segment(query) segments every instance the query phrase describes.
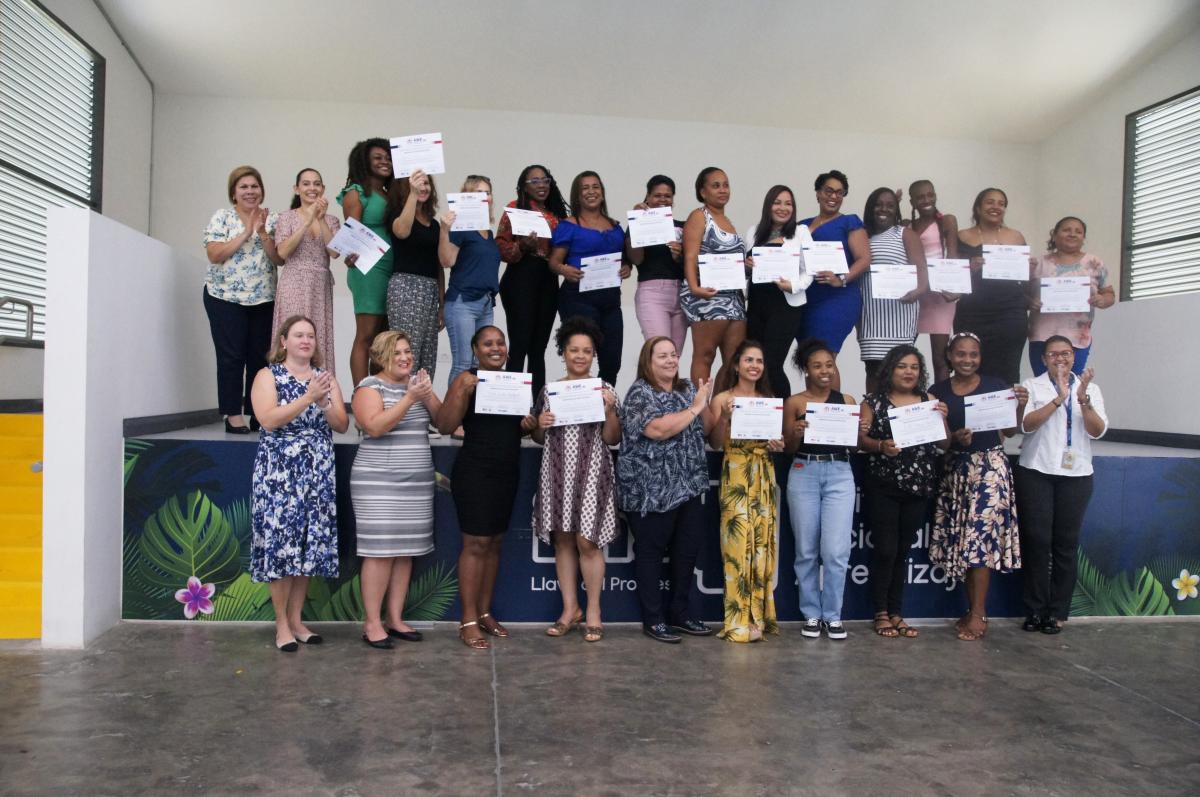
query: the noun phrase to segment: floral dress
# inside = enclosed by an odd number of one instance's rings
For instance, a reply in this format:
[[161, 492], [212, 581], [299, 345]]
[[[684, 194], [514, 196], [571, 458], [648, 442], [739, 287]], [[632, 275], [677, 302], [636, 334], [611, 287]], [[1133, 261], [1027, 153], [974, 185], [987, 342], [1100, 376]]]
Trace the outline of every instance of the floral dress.
[[773, 594], [772, 578], [775, 572], [777, 552], [778, 514], [777, 488], [773, 464], [766, 441], [731, 439], [726, 443], [720, 483], [720, 538], [724, 572], [724, 625], [719, 636], [734, 642], [751, 642], [750, 629], [752, 625], [767, 633], [779, 633]]
[[[268, 582], [291, 576], [338, 576], [338, 563], [334, 455], [332, 432], [322, 410], [311, 404], [302, 413], [280, 429], [261, 431], [252, 476], [252, 530], [251, 575], [254, 582]], [[290, 374], [283, 364], [271, 364], [280, 406], [302, 399], [309, 385]], [[319, 369], [313, 369], [313, 377], [323, 372]]]

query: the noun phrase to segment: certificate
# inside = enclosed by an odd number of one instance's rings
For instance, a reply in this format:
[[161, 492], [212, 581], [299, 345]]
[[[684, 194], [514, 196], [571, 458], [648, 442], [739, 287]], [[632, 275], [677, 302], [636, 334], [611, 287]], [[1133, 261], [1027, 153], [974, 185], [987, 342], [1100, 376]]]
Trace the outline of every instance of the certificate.
[[970, 261], [966, 259], [930, 259], [927, 264], [930, 290], [958, 294], [970, 294], [972, 290], [970, 268]]
[[813, 275], [826, 271], [841, 275], [850, 272], [845, 256], [844, 248], [842, 242], [809, 241], [802, 244], [804, 267], [806, 273]]
[[630, 210], [627, 214], [631, 247], [637, 248], [665, 244], [676, 241], [676, 235], [672, 207], [657, 207], [644, 210]]
[[1041, 278], [1040, 287], [1041, 313], [1064, 313], [1089, 312], [1092, 308], [1089, 302], [1091, 294], [1091, 278], [1087, 276], [1069, 276], [1053, 278]]
[[528, 373], [478, 370], [477, 374], [479, 381], [475, 390], [475, 411], [481, 414], [525, 416], [530, 413], [532, 402], [532, 375]]
[[984, 263], [982, 273], [983, 278], [990, 279], [1018, 281], [1027, 281], [1030, 277], [1030, 247], [1026, 245], [983, 245], [983, 253]]
[[472, 192], [468, 193], [447, 193], [447, 201], [448, 209], [456, 214], [451, 231], [482, 231], [490, 229], [490, 200], [486, 192]]
[[598, 378], [583, 379], [552, 382], [546, 385], [548, 400], [548, 409], [554, 416], [554, 427], [577, 424], [603, 422], [606, 418], [604, 405], [602, 380]]
[[744, 291], [746, 282], [744, 256], [740, 254], [700, 254], [698, 258], [699, 281], [701, 286], [718, 290], [739, 290]]
[[1013, 389], [1002, 390], [964, 397], [965, 417], [965, 426], [975, 432], [991, 431], [1016, 427], [1017, 400]]
[[615, 253], [598, 255], [581, 259], [580, 268], [584, 274], [579, 284], [579, 291], [584, 292], [615, 287], [619, 288], [621, 284], [620, 270], [622, 263], [622, 253]]
[[394, 176], [398, 178], [409, 177], [415, 170], [419, 169], [430, 175], [445, 173], [442, 133], [434, 133], [396, 137], [391, 138], [390, 143], [392, 163]]
[[354, 218], [348, 217], [326, 247], [344, 256], [353, 255], [359, 256], [354, 266], [364, 274], [368, 273], [379, 260], [390, 248], [390, 244]]
[[805, 444], [842, 446], [852, 448], [857, 448], [861, 413], [859, 405], [809, 402], [806, 406], [805, 413], [806, 426], [803, 438]]
[[775, 397], [766, 398], [758, 397], [735, 397], [733, 399], [733, 412], [731, 420], [730, 437], [734, 439], [769, 440], [780, 439], [782, 435], [783, 415], [783, 399]]
[[940, 441], [946, 439], [944, 419], [938, 409], [938, 400], [932, 400], [888, 409], [888, 417], [890, 424], [892, 439], [900, 449]]
[[523, 237], [533, 232], [537, 237], [549, 239], [552, 237], [549, 225], [544, 215], [538, 211], [515, 208], [506, 208], [505, 212], [509, 219], [514, 237]]
[[752, 283], [773, 283], [779, 280], [788, 280], [794, 287], [800, 280], [801, 256], [799, 251], [785, 249], [781, 247], [756, 247], [752, 249], [754, 263], [751, 273]]
[[870, 292], [873, 299], [900, 299], [917, 288], [918, 282], [916, 265], [911, 264], [870, 264]]

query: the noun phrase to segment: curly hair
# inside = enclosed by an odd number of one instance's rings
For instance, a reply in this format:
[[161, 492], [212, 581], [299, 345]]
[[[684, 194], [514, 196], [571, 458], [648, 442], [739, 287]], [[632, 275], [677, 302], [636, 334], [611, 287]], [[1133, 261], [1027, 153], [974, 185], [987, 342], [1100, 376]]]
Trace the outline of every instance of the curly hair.
[[910, 355], [916, 355], [920, 370], [918, 381], [915, 387], [917, 392], [924, 393], [928, 389], [929, 376], [923, 355], [917, 347], [907, 344], [902, 344], [892, 348], [881, 361], [876, 372], [879, 380], [879, 386], [877, 392], [881, 395], [886, 395], [894, 389], [892, 378], [895, 369], [902, 359]]
[[817, 353], [826, 352], [837, 357], [830, 345], [824, 340], [810, 337], [799, 341], [792, 360], [796, 368], [802, 372], [806, 372], [809, 360]]
[[848, 196], [849, 190], [849, 184], [847, 176], [841, 170], [833, 169], [829, 171], [819, 174], [814, 182], [814, 191], [820, 191], [830, 179], [835, 179], [841, 182], [843, 186], [844, 195]]
[[596, 322], [585, 316], [575, 315], [562, 322], [555, 334], [556, 349], [559, 356], [563, 356], [571, 338], [577, 335], [583, 335], [590, 338], [594, 350], [599, 348], [603, 342], [604, 336]]
[[364, 196], [370, 196], [372, 192], [370, 184], [372, 175], [370, 163], [370, 150], [379, 148], [390, 154], [390, 143], [386, 138], [373, 137], [356, 143], [350, 152], [348, 158], [348, 172], [346, 187], [355, 184], [361, 186]]

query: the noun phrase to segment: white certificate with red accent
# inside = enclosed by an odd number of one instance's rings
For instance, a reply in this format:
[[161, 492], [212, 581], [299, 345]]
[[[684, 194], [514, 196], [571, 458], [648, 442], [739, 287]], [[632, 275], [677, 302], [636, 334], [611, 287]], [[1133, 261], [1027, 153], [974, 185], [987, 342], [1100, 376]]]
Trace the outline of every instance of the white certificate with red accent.
[[548, 400], [548, 409], [554, 416], [554, 427], [587, 423], [604, 422], [606, 417], [605, 412], [602, 380], [598, 378], [587, 378], [547, 383], [546, 387]]
[[744, 291], [746, 286], [745, 263], [743, 254], [700, 254], [698, 258], [698, 269], [700, 286], [717, 290], [737, 290]]
[[992, 431], [1017, 427], [1017, 400], [1013, 389], [1005, 389], [976, 395], [964, 397], [965, 419], [965, 426], [975, 432]]
[[806, 405], [805, 412], [806, 426], [804, 430], [803, 442], [808, 445], [822, 445], [841, 446], [853, 449], [857, 447], [861, 415], [860, 406], [856, 404], [843, 404], [811, 402]]
[[391, 158], [394, 176], [398, 178], [409, 177], [417, 168], [429, 175], [444, 174], [445, 170], [442, 133], [433, 133], [394, 137], [390, 139]]
[[532, 402], [532, 375], [528, 373], [500, 371], [486, 371], [481, 369], [477, 373], [479, 381], [475, 390], [475, 412], [486, 414], [525, 416], [531, 412]]
[[913, 404], [889, 408], [887, 412], [893, 441], [901, 449], [929, 443], [939, 442], [946, 439], [944, 418], [938, 408], [937, 399]]
[[984, 261], [982, 273], [983, 278], [990, 279], [1017, 281], [1029, 281], [1031, 268], [1030, 259], [1030, 247], [1026, 245], [983, 245], [983, 255]]
[[782, 438], [783, 418], [783, 399], [774, 397], [735, 397], [733, 399], [733, 412], [731, 420], [730, 437], [734, 439], [773, 440]]

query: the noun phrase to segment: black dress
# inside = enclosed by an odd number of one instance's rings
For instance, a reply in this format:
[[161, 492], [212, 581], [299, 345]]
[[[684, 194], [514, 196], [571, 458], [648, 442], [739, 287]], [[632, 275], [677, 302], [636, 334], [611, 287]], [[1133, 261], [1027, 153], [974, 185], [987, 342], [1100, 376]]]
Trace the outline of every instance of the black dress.
[[[476, 414], [474, 393], [462, 421], [465, 437], [453, 467], [451, 477], [451, 491], [461, 532], [476, 536], [493, 536], [502, 534], [507, 530], [518, 484], [520, 447], [522, 438], [521, 417], [508, 415]], [[470, 373], [477, 374], [478, 369], [471, 368]]]
[[[1010, 385], [1020, 382], [1020, 363], [1028, 332], [1027, 281], [983, 279], [980, 271], [971, 270], [972, 294], [962, 295], [955, 313], [954, 326], [955, 333], [972, 332], [980, 338], [981, 360], [980, 372], [998, 377]], [[983, 246], [971, 246], [959, 238], [958, 245], [959, 258], [966, 259], [982, 256]]]

